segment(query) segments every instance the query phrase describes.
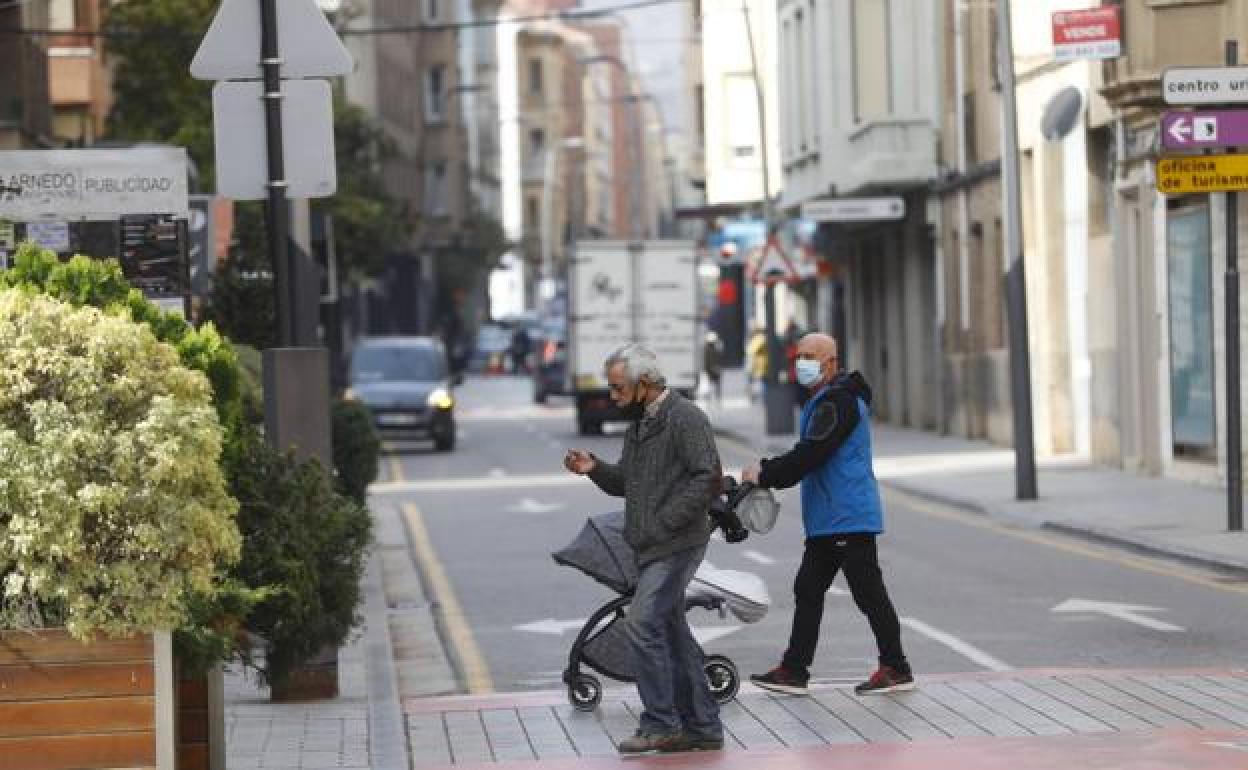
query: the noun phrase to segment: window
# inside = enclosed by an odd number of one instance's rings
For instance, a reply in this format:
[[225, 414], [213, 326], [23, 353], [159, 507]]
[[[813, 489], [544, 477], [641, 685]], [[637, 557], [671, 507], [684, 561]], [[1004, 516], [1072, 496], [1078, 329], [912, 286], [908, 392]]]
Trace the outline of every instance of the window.
[[56, 30], [73, 30], [76, 25], [76, 15], [75, 0], [50, 0], [48, 7], [49, 28]]
[[444, 216], [448, 213], [447, 200], [447, 166], [445, 161], [436, 161], [425, 168], [424, 202], [424, 212], [431, 216]]
[[1196, 459], [1216, 460], [1215, 380], [1210, 222], [1208, 205], [1188, 205], [1167, 211], [1167, 241], [1171, 409], [1173, 450], [1175, 455]]
[[425, 91], [426, 99], [425, 108], [427, 120], [442, 120], [445, 116], [446, 96], [445, 65], [433, 65], [426, 72], [426, 87]]
[[543, 94], [543, 64], [541, 59], [534, 58], [529, 60], [529, 92], [537, 97]]
[[799, 9], [795, 15], [793, 42], [794, 54], [796, 61], [796, 81], [793, 85], [796, 91], [796, 127], [797, 150], [804, 156], [808, 148], [807, 142], [808, 112], [810, 106], [807, 99], [807, 71], [805, 29], [803, 12]]
[[544, 152], [545, 146], [545, 134], [543, 129], [538, 128], [530, 129], [529, 136], [530, 153], [536, 158]]
[[526, 200], [525, 225], [525, 229], [531, 232], [535, 232], [539, 229], [540, 209], [540, 202], [537, 196], [529, 196]]
[[854, 118], [856, 122], [866, 122], [886, 116], [891, 112], [891, 47], [889, 17], [889, 0], [854, 0], [851, 8], [853, 37], [854, 87]]
[[425, 17], [427, 21], [437, 21], [439, 16], [439, 0], [425, 0]]

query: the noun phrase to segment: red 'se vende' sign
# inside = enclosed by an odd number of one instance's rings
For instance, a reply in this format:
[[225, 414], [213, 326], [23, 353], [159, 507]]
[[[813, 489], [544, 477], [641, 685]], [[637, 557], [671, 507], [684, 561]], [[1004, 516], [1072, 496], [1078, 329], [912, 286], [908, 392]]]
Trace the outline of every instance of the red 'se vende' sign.
[[1096, 8], [1083, 10], [1060, 11], [1052, 13], [1052, 29], [1055, 59], [1062, 61], [1086, 58], [1101, 59], [1118, 57], [1121, 53], [1119, 6], [1104, 6]]

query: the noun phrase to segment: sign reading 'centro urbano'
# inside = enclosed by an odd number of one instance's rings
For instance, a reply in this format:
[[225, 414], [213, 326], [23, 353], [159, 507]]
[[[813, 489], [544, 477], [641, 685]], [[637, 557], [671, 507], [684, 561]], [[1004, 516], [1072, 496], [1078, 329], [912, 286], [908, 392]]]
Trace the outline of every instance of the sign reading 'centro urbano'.
[[1248, 189], [1248, 154], [1224, 154], [1219, 155], [1175, 157], [1158, 159], [1156, 166], [1156, 185], [1159, 192], [1169, 195], [1216, 192], [1228, 192]]
[[166, 214], [182, 218], [188, 215], [187, 155], [184, 148], [159, 147], [120, 149], [41, 150], [0, 152], [0, 219], [19, 221], [60, 220], [110, 220], [132, 214]]

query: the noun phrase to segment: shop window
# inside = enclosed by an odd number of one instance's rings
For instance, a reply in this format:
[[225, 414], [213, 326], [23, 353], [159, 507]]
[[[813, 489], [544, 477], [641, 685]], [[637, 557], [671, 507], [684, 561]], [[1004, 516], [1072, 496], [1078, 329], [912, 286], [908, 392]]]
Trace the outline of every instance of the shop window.
[[1173, 451], [1175, 456], [1210, 461], [1216, 460], [1215, 380], [1214, 362], [1210, 224], [1208, 205], [1188, 205], [1167, 212], [1168, 305], [1170, 348], [1170, 380]]

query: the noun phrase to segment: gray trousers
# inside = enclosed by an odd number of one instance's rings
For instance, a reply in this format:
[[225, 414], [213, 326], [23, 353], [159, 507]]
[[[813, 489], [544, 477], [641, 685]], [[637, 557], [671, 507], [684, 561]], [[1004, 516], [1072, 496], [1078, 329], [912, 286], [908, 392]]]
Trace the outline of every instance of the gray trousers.
[[685, 592], [706, 550], [702, 544], [643, 566], [628, 616], [629, 639], [633, 648], [637, 688], [643, 705], [639, 728], [647, 733], [671, 733], [683, 730], [699, 736], [722, 736], [718, 704], [711, 694], [703, 668], [703, 655], [686, 621]]

